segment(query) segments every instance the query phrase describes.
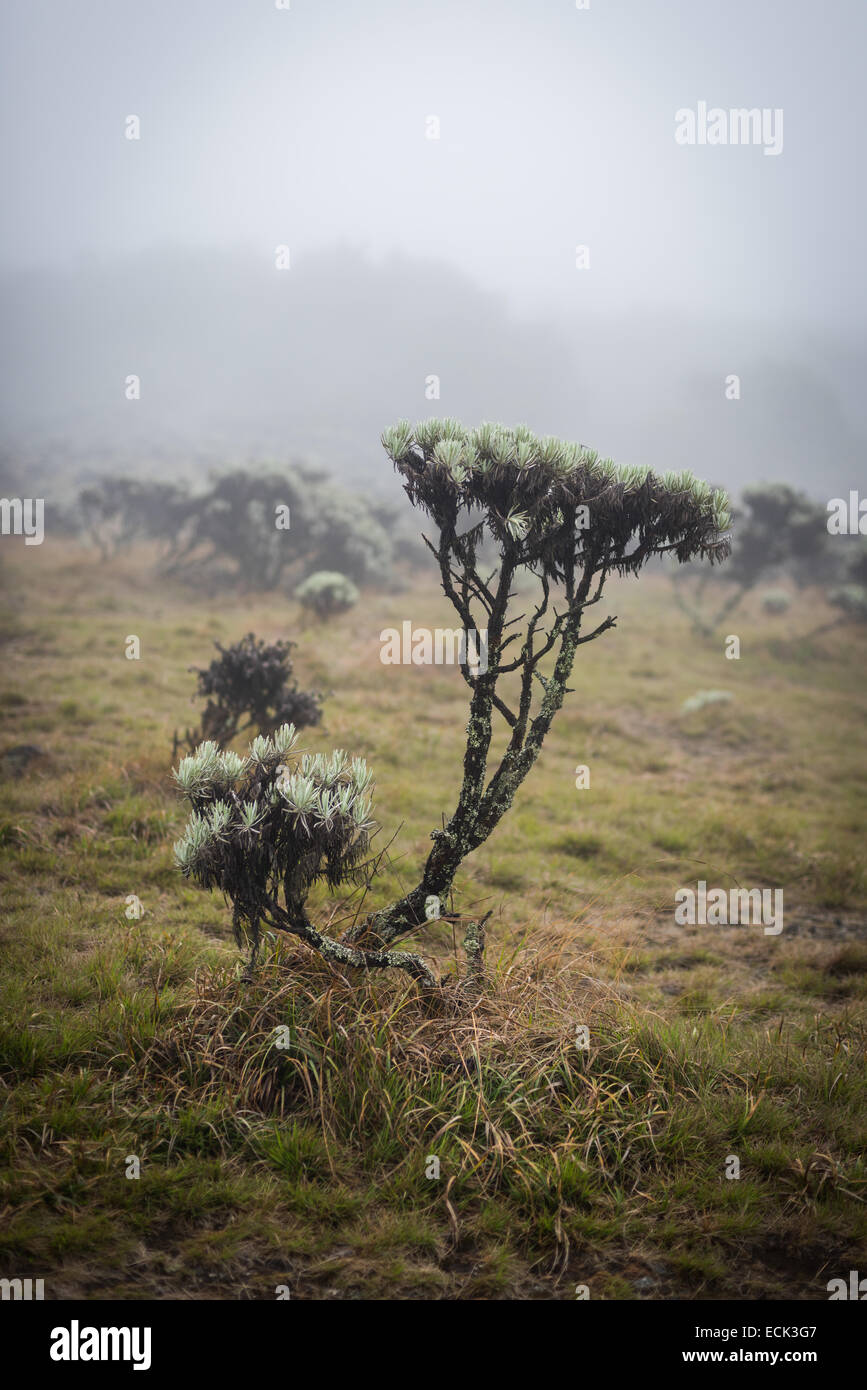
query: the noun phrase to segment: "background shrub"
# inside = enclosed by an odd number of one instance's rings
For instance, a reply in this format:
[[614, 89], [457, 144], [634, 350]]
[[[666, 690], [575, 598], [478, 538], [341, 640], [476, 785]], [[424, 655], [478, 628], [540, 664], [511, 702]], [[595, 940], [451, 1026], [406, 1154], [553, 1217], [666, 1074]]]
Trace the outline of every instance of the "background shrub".
[[326, 620], [353, 607], [358, 602], [359, 592], [355, 584], [343, 574], [335, 571], [319, 571], [310, 575], [295, 591], [295, 597], [304, 608], [312, 612], [321, 620]]

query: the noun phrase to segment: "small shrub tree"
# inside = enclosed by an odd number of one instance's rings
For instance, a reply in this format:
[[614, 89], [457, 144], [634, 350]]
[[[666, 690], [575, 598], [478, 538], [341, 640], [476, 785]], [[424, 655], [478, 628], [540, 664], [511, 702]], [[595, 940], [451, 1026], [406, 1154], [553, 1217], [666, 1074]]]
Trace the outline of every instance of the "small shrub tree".
[[250, 633], [228, 649], [215, 642], [219, 655], [207, 668], [189, 668], [198, 674], [197, 695], [208, 698], [199, 728], [180, 739], [175, 733], [173, 756], [184, 746], [191, 751], [205, 740], [223, 748], [241, 733], [252, 728], [262, 735], [270, 735], [283, 724], [291, 724], [298, 728], [316, 725], [321, 721], [321, 695], [317, 692], [299, 690], [292, 678], [291, 652], [295, 643], [279, 641], [270, 645]]
[[861, 625], [867, 623], [867, 586], [855, 583], [846, 583], [830, 589], [826, 595], [828, 604], [837, 610], [840, 616], [826, 624], [822, 624], [805, 635], [808, 639], [835, 628], [853, 623]]
[[312, 613], [320, 620], [325, 621], [353, 607], [359, 599], [359, 591], [354, 583], [344, 575], [335, 571], [318, 571], [308, 576], [295, 591], [295, 597], [304, 609]]
[[799, 585], [810, 582], [824, 572], [829, 555], [826, 513], [802, 493], [787, 484], [759, 483], [744, 488], [740, 507], [733, 510], [733, 539], [730, 563], [723, 572], [722, 583], [730, 591], [716, 612], [705, 607], [707, 574], [700, 578], [691, 603], [683, 593], [689, 577], [686, 570], [673, 575], [678, 603], [687, 613], [696, 631], [708, 636], [739, 606], [745, 596], [764, 577], [776, 570], [788, 571]]
[[[460, 669], [470, 693], [463, 776], [454, 812], [431, 836], [434, 843], [417, 884], [396, 902], [370, 915], [334, 941], [313, 927], [305, 908], [306, 891], [317, 876], [335, 887], [358, 869], [369, 839], [368, 773], [347, 771], [345, 761], [303, 763], [293, 772], [279, 772], [294, 744], [294, 731], [282, 730], [271, 744], [252, 745], [248, 763], [221, 763], [214, 748], [203, 746], [175, 774], [193, 806], [193, 816], [178, 849], [178, 863], [205, 886], [221, 888], [234, 903], [236, 928], [253, 927], [254, 942], [260, 920], [300, 937], [323, 954], [360, 967], [399, 966], [427, 985], [436, 981], [420, 957], [393, 949], [395, 943], [430, 918], [429, 904], [445, 902], [463, 860], [488, 839], [532, 767], [565, 696], [578, 649], [615, 626], [611, 614], [585, 632], [584, 622], [611, 574], [636, 575], [655, 556], [672, 553], [681, 563], [697, 556], [720, 561], [729, 551], [726, 496], [685, 472], [657, 475], [645, 468], [619, 468], [582, 446], [489, 424], [469, 431], [453, 420], [427, 420], [413, 427], [405, 421], [384, 432], [383, 444], [402, 478], [409, 500], [433, 522], [434, 536], [425, 540], [438, 565], [440, 584], [467, 632], [487, 630], [487, 668], [468, 664], [469, 642]], [[540, 594], [531, 612], [509, 615], [514, 580], [525, 568], [537, 577]], [[470, 922], [465, 940], [474, 985], [480, 984], [484, 923]], [[491, 768], [495, 719], [504, 721], [504, 745]], [[481, 570], [478, 557], [483, 540], [495, 560], [493, 572]]]

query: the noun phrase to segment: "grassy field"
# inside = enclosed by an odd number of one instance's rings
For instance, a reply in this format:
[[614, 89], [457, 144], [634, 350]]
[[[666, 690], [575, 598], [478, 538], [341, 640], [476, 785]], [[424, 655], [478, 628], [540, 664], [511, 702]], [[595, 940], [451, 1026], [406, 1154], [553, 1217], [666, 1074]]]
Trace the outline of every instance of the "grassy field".
[[[279, 595], [207, 595], [168, 586], [142, 551], [103, 563], [69, 543], [17, 548], [4, 545], [0, 768], [2, 939], [0, 1275], [45, 1278], [47, 1296], [273, 1299], [279, 1285], [307, 1298], [574, 1298], [580, 1284], [595, 1298], [827, 1298], [826, 1282], [865, 1265], [865, 779], [867, 634], [851, 627], [803, 640], [830, 615], [818, 595], [773, 619], [752, 599], [725, 629], [741, 638], [740, 660], [693, 636], [663, 574], [610, 586], [605, 611], [619, 614], [618, 628], [580, 650], [569, 699], [509, 816], [462, 872], [454, 907], [488, 912], [490, 989], [474, 1009], [452, 987], [426, 998], [404, 976], [345, 977], [299, 950], [272, 941], [255, 983], [245, 985], [225, 903], [183, 881], [171, 862], [184, 811], [170, 779], [172, 732], [193, 722], [191, 664], [207, 664], [215, 640], [296, 638], [300, 684], [328, 690], [324, 728], [304, 731], [306, 749], [344, 748], [367, 759], [377, 774], [375, 809], [391, 858], [365, 905], [385, 904], [411, 884], [459, 786], [467, 689], [453, 668], [382, 666], [378, 633], [401, 622], [452, 627], [451, 612], [431, 584], [364, 596], [358, 609], [323, 628], [301, 627], [296, 606]], [[701, 878], [711, 885], [783, 888], [786, 918], [779, 937], [752, 926], [676, 926], [673, 894]], [[412, 944], [447, 974], [464, 967], [448, 928], [426, 927]], [[685, 715], [683, 701], [705, 689], [728, 690], [732, 699]], [[322, 916], [349, 920], [358, 903], [320, 900]], [[141, 660], [125, 659], [125, 638], [141, 638]], [[289, 1025], [291, 1047], [274, 1048], [276, 1026]], [[577, 765], [590, 767], [590, 789], [575, 788]], [[126, 918], [127, 896], [143, 902], [141, 920]], [[24, 744], [43, 750], [32, 762], [10, 751]], [[740, 1178], [725, 1177], [730, 1155], [740, 1160]]]

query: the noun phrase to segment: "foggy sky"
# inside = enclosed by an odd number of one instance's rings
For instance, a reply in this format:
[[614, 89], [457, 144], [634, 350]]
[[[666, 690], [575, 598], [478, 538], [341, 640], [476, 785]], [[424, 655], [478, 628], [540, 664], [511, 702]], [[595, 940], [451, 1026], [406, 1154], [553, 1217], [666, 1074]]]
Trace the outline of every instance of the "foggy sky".
[[[734, 486], [751, 476], [790, 477], [818, 493], [863, 477], [865, 314], [862, 76], [867, 9], [859, 0], [732, 0], [591, 0], [587, 12], [564, 0], [294, 0], [286, 11], [265, 0], [21, 0], [0, 10], [0, 175], [5, 196], [0, 238], [4, 438], [48, 437], [73, 454], [108, 439], [143, 454], [159, 441], [318, 453], [322, 462], [364, 471], [381, 429], [400, 415], [457, 414], [471, 423], [492, 415], [583, 440], [623, 461], [683, 465]], [[773, 158], [756, 146], [683, 147], [674, 140], [676, 110], [708, 106], [783, 109], [783, 149]], [[134, 416], [119, 394], [125, 373], [141, 370], [144, 390]], [[723, 400], [725, 374], [742, 374], [742, 401]], [[424, 399], [427, 374], [442, 376], [441, 400]], [[291, 269], [274, 270], [275, 246], [290, 246]], [[124, 138], [128, 115], [141, 118], [141, 140]], [[576, 270], [576, 245], [589, 247], [590, 269]], [[424, 138], [429, 116], [440, 120], [440, 139]]]

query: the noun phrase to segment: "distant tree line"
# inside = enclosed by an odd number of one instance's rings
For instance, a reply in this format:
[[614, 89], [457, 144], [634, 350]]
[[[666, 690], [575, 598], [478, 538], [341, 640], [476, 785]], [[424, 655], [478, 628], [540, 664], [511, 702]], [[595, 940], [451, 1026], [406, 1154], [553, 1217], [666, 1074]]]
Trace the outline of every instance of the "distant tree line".
[[[744, 488], [740, 501], [732, 506], [732, 551], [728, 564], [721, 570], [705, 569], [699, 576], [694, 565], [680, 567], [671, 574], [678, 602], [690, 618], [696, 631], [711, 635], [737, 608], [745, 596], [760, 584], [788, 577], [798, 589], [817, 584], [827, 589], [830, 603], [843, 588], [851, 593], [865, 582], [865, 553], [861, 539], [830, 535], [828, 528], [828, 509], [786, 483], [758, 483]], [[786, 595], [775, 589], [767, 593], [766, 611], [782, 613], [787, 609]]]
[[399, 523], [400, 509], [384, 499], [351, 493], [319, 471], [297, 465], [281, 470], [239, 468], [214, 476], [205, 490], [197, 492], [177, 483], [108, 476], [83, 488], [78, 496], [77, 512], [78, 528], [106, 559], [136, 541], [158, 542], [160, 570], [165, 574], [211, 584], [220, 580], [245, 590], [272, 590], [290, 578], [296, 583], [319, 571], [337, 572], [358, 585], [391, 584], [396, 563], [423, 559], [422, 547]]

